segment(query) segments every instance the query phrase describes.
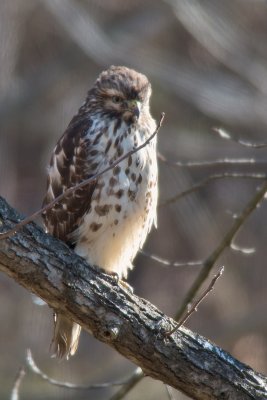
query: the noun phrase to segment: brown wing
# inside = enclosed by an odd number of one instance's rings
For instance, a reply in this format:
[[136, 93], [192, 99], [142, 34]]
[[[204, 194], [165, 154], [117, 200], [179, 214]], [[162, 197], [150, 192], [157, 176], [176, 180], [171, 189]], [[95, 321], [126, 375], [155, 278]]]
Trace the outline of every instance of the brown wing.
[[[88, 132], [92, 125], [92, 121], [87, 117], [78, 115], [73, 118], [64, 134], [58, 142], [53, 152], [48, 170], [47, 185], [47, 192], [43, 202], [43, 206], [49, 203], [55, 198], [60, 195], [68, 188], [94, 175], [101, 160], [100, 155], [97, 151], [93, 151], [91, 141], [88, 137]], [[77, 229], [83, 217], [90, 208], [91, 198], [97, 182], [94, 182], [76, 190], [43, 214], [44, 223], [48, 232], [68, 243], [70, 234]], [[89, 136], [94, 138], [94, 134]]]

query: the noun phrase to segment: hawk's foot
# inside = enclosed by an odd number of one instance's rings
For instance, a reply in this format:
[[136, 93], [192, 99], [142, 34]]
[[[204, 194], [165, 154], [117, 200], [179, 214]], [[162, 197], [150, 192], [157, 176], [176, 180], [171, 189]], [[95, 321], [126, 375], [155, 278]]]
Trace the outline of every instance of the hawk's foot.
[[130, 285], [126, 282], [120, 279], [119, 280], [118, 282], [119, 286], [120, 286], [125, 289], [132, 294], [133, 294], [134, 291], [132, 286]]

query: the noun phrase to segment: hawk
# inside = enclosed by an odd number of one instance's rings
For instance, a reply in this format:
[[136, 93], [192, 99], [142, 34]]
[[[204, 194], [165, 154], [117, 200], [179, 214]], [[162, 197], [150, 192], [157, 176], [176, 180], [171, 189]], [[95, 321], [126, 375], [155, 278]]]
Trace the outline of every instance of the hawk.
[[[158, 192], [158, 180], [155, 136], [145, 147], [133, 154], [101, 176], [95, 181], [65, 196], [63, 200], [44, 213], [43, 217], [46, 231], [69, 244], [77, 254], [86, 259], [89, 264], [97, 265], [107, 273], [115, 274], [121, 279], [126, 279], [128, 270], [133, 268], [132, 262], [138, 250], [142, 247], [153, 224], [156, 224], [156, 211]], [[156, 128], [156, 124], [150, 113], [149, 103], [151, 94], [151, 86], [146, 76], [123, 66], [112, 66], [101, 73], [88, 93], [85, 101], [71, 121], [54, 149], [48, 169], [47, 189], [43, 204], [46, 205], [69, 188], [95, 175], [123, 155], [136, 148], [152, 135]], [[73, 322], [58, 313], [55, 317], [55, 326], [52, 347], [55, 356], [68, 358], [76, 352], [81, 328], [78, 324]]]

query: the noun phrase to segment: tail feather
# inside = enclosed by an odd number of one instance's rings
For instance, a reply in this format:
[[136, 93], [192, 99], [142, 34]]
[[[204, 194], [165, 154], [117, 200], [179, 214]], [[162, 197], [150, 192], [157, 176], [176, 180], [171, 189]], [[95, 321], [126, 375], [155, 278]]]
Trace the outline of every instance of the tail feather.
[[69, 357], [74, 355], [78, 347], [79, 340], [81, 329], [80, 325], [69, 320], [60, 314], [55, 314], [55, 321], [54, 334], [51, 346], [52, 357], [63, 358], [69, 359]]

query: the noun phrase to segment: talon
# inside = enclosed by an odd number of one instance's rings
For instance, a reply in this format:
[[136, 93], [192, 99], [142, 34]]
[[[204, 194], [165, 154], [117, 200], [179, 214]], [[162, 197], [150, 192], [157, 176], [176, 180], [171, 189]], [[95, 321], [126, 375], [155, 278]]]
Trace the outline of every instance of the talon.
[[126, 282], [122, 280], [119, 279], [118, 284], [132, 294], [134, 293], [133, 287]]
[[117, 284], [119, 284], [120, 280], [119, 274], [115, 272], [113, 272], [110, 274], [113, 279], [114, 279]]

